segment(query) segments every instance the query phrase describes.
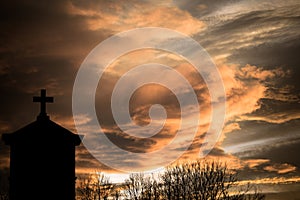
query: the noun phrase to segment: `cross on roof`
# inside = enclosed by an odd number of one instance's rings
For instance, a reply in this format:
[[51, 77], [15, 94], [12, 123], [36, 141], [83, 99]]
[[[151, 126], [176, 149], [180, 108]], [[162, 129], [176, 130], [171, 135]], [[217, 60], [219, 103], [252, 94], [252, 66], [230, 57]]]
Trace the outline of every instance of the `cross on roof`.
[[54, 102], [54, 98], [52, 97], [47, 97], [46, 95], [46, 91], [45, 89], [41, 89], [41, 96], [39, 97], [34, 96], [33, 98], [33, 102], [40, 102], [40, 112], [39, 116], [42, 117], [43, 117], [47, 116], [46, 111], [46, 103], [52, 103]]

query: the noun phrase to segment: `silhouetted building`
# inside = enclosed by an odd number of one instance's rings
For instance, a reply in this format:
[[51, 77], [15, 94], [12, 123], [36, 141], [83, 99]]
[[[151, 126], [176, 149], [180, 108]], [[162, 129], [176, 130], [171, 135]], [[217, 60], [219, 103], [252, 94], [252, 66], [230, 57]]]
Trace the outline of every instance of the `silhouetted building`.
[[46, 97], [46, 91], [41, 89], [41, 97], [33, 97], [33, 102], [41, 102], [41, 112], [34, 122], [12, 133], [3, 135], [3, 139], [7, 145], [10, 145], [10, 199], [14, 200], [37, 199], [42, 200], [46, 199], [59, 200], [75, 200], [75, 146], [78, 146], [81, 142], [79, 135], [73, 133], [50, 120], [46, 113], [46, 102], [53, 102], [53, 97]]

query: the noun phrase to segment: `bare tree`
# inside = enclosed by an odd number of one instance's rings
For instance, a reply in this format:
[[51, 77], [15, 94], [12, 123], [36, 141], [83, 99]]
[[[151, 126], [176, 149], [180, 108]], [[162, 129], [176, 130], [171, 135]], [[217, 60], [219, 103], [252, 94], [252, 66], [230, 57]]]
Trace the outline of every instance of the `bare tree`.
[[237, 186], [237, 176], [235, 172], [228, 169], [226, 165], [216, 162], [209, 162], [197, 161], [195, 162], [171, 166], [166, 169], [164, 173], [161, 174], [159, 179], [157, 180], [152, 177], [147, 177], [143, 174], [133, 174], [125, 181], [125, 192], [127, 199], [140, 200], [157, 200], [161, 199], [174, 200], [250, 200], [263, 200], [265, 196], [257, 192], [250, 194], [251, 185], [239, 191], [233, 191], [238, 188]]
[[157, 180], [154, 178], [150, 176], [146, 176], [142, 173], [137, 173], [135, 174], [131, 174], [128, 179], [125, 180], [125, 186], [124, 195], [127, 199], [140, 200], [140, 199], [147, 200], [159, 200], [161, 195], [161, 188]]
[[161, 181], [163, 188], [162, 199], [168, 199], [199, 200], [236, 200], [260, 200], [264, 199], [264, 195], [258, 193], [252, 194], [249, 193], [250, 187], [247, 188], [235, 194], [232, 192], [237, 186], [237, 176], [235, 172], [228, 169], [226, 164], [222, 164], [218, 162], [214, 162], [200, 161], [199, 161], [172, 166], [167, 168], [165, 172], [161, 177]]
[[114, 185], [110, 183], [108, 178], [101, 173], [96, 173], [80, 180], [79, 194], [79, 200], [98, 200], [112, 198], [116, 200], [122, 199], [135, 200], [263, 200], [265, 196], [256, 191], [250, 184], [243, 186], [239, 185], [237, 181], [237, 175], [235, 171], [228, 169], [226, 165], [218, 162], [196, 161], [191, 163], [179, 164], [167, 167], [163, 173], [157, 176], [158, 178], [140, 173], [131, 174], [122, 185]]
[[130, 199], [135, 200], [143, 199], [145, 191], [146, 191], [146, 183], [145, 179], [144, 174], [140, 173], [135, 173], [137, 174], [130, 174], [129, 179], [126, 179], [125, 182], [125, 194], [126, 198]]
[[115, 200], [119, 200], [119, 199], [121, 196], [121, 194], [119, 190], [115, 190], [113, 194], [113, 199]]
[[109, 178], [104, 175], [103, 173], [97, 172], [96, 173], [88, 175], [88, 177], [82, 178], [79, 179], [78, 195], [78, 199], [83, 200], [102, 200], [100, 199], [106, 200], [108, 197], [114, 185], [110, 183]]

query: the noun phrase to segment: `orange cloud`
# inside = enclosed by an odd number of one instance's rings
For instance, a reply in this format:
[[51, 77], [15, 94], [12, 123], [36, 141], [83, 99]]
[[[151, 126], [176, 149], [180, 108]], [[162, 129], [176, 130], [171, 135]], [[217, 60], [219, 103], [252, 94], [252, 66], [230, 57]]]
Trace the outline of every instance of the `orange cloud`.
[[[244, 163], [234, 156], [222, 151], [221, 146], [226, 134], [240, 129], [238, 122], [242, 120], [252, 120], [249, 114], [260, 108], [259, 100], [266, 96], [266, 92], [269, 86], [265, 84], [265, 80], [272, 81], [278, 77], [284, 77], [285, 73], [282, 69], [266, 70], [256, 66], [248, 65], [242, 66], [231, 64], [226, 64], [226, 60], [217, 61], [217, 65], [223, 79], [226, 92], [227, 102], [226, 123], [224, 127], [222, 135], [208, 158], [220, 159], [231, 163], [230, 165], [241, 168], [245, 166], [254, 167], [268, 161], [264, 160], [248, 161]], [[200, 124], [191, 124], [191, 128], [198, 128], [198, 132], [191, 146], [180, 159], [193, 159], [199, 157], [199, 151], [211, 120], [211, 115], [210, 96], [203, 80], [196, 70], [188, 63], [178, 56], [170, 53], [154, 50], [144, 50], [131, 52], [117, 59], [107, 70], [102, 81], [109, 80], [105, 83], [101, 83], [103, 86], [101, 93], [105, 94], [104, 99], [111, 96], [108, 90], [112, 90], [114, 85], [120, 76], [132, 68], [142, 64], [152, 62], [164, 64], [172, 67], [184, 76], [190, 83], [197, 93], [198, 101], [200, 102]], [[154, 86], [147, 86], [136, 91], [131, 100], [131, 108], [132, 119], [139, 125], [146, 125], [149, 121], [149, 106], [154, 103], [164, 103], [167, 109], [169, 118], [163, 130], [156, 137], [152, 137], [151, 141], [141, 140], [122, 134], [113, 123], [106, 123], [104, 127], [107, 134], [111, 134], [114, 139], [120, 137], [119, 143], [121, 146], [127, 145], [129, 150], [137, 152], [152, 152], [165, 146], [176, 135], [180, 118], [178, 110], [174, 109], [175, 105], [172, 94], [167, 90]], [[100, 111], [111, 108], [102, 105]], [[147, 75], [143, 74], [136, 79], [142, 79]], [[106, 119], [112, 117], [105, 112]], [[198, 113], [189, 117], [199, 117]], [[185, 144], [183, 139], [181, 146]], [[139, 146], [134, 146], [139, 143]], [[120, 144], [125, 142], [127, 144]]]
[[264, 167], [264, 170], [271, 172], [277, 172], [279, 174], [284, 174], [295, 171], [296, 169], [296, 167], [287, 163], [283, 163], [285, 164], [277, 164], [271, 165]]
[[248, 180], [240, 181], [236, 182], [240, 185], [248, 185], [249, 183], [252, 184], [284, 184], [299, 183], [300, 181], [300, 177], [298, 176], [294, 176], [296, 177], [285, 178], [287, 177], [281, 177], [265, 178], [253, 180]]
[[[239, 160], [238, 158], [225, 152], [222, 153], [217, 149], [222, 150], [221, 145], [225, 137], [225, 134], [230, 134], [232, 131], [240, 129], [238, 122], [242, 119], [246, 120], [250, 118], [248, 114], [260, 108], [259, 101], [260, 99], [265, 97], [265, 93], [268, 88], [263, 82], [268, 79], [273, 79], [279, 76], [284, 76], [284, 72], [280, 69], [272, 70], [263, 70], [259, 67], [248, 65], [242, 67], [237, 65], [228, 65], [223, 62], [218, 65], [224, 82], [227, 98], [227, 108], [226, 119], [227, 123], [224, 127], [222, 135], [211, 154], [209, 154], [207, 158], [221, 159], [225, 162], [231, 163], [230, 165], [241, 168], [245, 166], [254, 167], [262, 164], [268, 162], [268, 160], [249, 160], [244, 162]], [[200, 124], [196, 124], [193, 126], [198, 126], [198, 133], [192, 145], [189, 149], [180, 159], [192, 159], [198, 157], [200, 148], [203, 142], [204, 135], [208, 128], [211, 119], [210, 112], [210, 97], [208, 92], [198, 92], [199, 101], [201, 101], [201, 110], [200, 108], [201, 117]], [[187, 78], [193, 86], [195, 90], [203, 91], [205, 87], [203, 80], [195, 75], [196, 71], [188, 64], [175, 57], [169, 55], [160, 57], [165, 59], [168, 58], [169, 63], [178, 63], [174, 66], [172, 66]], [[170, 110], [170, 116], [174, 116], [165, 127], [167, 131], [160, 133], [166, 137], [151, 138], [156, 142], [147, 150], [151, 151], [162, 147], [169, 143], [171, 136], [176, 134], [178, 122], [178, 114], [172, 113], [175, 110]], [[136, 107], [136, 115], [133, 115], [133, 118], [138, 121], [150, 121], [147, 115], [148, 111], [148, 107]], [[149, 91], [145, 88], [136, 94], [142, 98], [150, 95], [151, 99], [155, 93], [151, 93], [151, 87]], [[134, 60], [143, 58], [143, 52], [135, 52], [130, 57], [134, 56]], [[122, 60], [118, 64], [124, 64]], [[156, 59], [157, 63], [162, 60]], [[152, 56], [157, 54], [152, 52]], [[116, 71], [117, 64], [114, 67]], [[169, 98], [168, 95], [163, 98]], [[163, 63], [168, 65], [168, 62]], [[170, 103], [170, 101], [165, 101]]]
[[241, 115], [240, 120], [252, 120], [261, 121], [265, 121], [270, 123], [279, 124], [287, 122], [291, 120], [298, 119], [300, 119], [300, 113], [290, 113], [282, 112], [279, 112], [275, 113], [269, 114], [266, 116], [242, 116]]
[[247, 65], [239, 70], [239, 71], [238, 75], [243, 78], [250, 79], [258, 79], [259, 81], [263, 81], [267, 79], [277, 77], [281, 77], [285, 76], [285, 72], [280, 68], [268, 70], [263, 70], [265, 69], [261, 68], [247, 64]]
[[219, 69], [223, 79], [224, 85], [226, 90], [227, 100], [226, 98], [227, 105], [227, 109], [226, 116], [227, 120], [233, 119], [241, 115], [247, 114], [252, 112], [259, 108], [258, 101], [260, 98], [264, 97], [264, 92], [266, 91], [266, 87], [257, 80], [250, 80], [246, 82], [242, 79], [246, 78], [242, 72], [243, 68], [241, 68], [237, 65], [233, 65], [219, 64]]
[[[205, 24], [192, 16], [191, 16], [189, 12], [181, 10], [176, 7], [168, 6], [161, 4], [154, 6], [153, 4], [149, 5], [144, 2], [137, 2], [130, 7], [121, 6], [120, 4], [115, 3], [107, 3], [106, 8], [110, 9], [100, 9], [105, 6], [95, 6], [92, 8], [85, 8], [75, 5], [71, 3], [68, 6], [69, 13], [76, 16], [81, 16], [86, 18], [87, 27], [91, 30], [97, 30], [102, 29], [106, 30], [109, 28], [113, 32], [117, 32], [124, 31], [135, 28], [144, 27], [160, 27], [169, 28], [189, 35], [193, 35], [201, 30], [205, 27]], [[121, 13], [127, 13], [125, 15]]]
[[266, 93], [266, 98], [271, 99], [272, 99], [285, 102], [298, 102], [300, 101], [299, 94], [295, 94], [292, 92], [295, 88], [295, 86], [289, 85], [284, 85], [282, 86], [277, 88], [275, 87], [269, 88], [269, 89]]
[[269, 70], [265, 70], [259, 67], [250, 65], [248, 64], [244, 66], [223, 64], [227, 61], [223, 61], [219, 62], [218, 65], [220, 72], [222, 76], [226, 91], [227, 99], [226, 98], [227, 105], [227, 109], [226, 116], [227, 120], [237, 120], [237, 122], [243, 120], [262, 120], [267, 121], [273, 123], [281, 123], [287, 121], [291, 119], [295, 119], [300, 117], [298, 113], [288, 115], [283, 113], [277, 113], [262, 117], [263, 116], [254, 116], [248, 115], [255, 111], [260, 108], [259, 100], [263, 98], [269, 98], [273, 99], [269, 91], [270, 85], [266, 85], [266, 80], [270, 84], [275, 81], [276, 78], [280, 78], [284, 77], [290, 73], [286, 72], [279, 68]]
[[250, 159], [243, 161], [246, 167], [247, 165], [249, 168], [253, 168], [258, 166], [262, 164], [264, 164], [270, 162], [270, 160], [268, 159]]

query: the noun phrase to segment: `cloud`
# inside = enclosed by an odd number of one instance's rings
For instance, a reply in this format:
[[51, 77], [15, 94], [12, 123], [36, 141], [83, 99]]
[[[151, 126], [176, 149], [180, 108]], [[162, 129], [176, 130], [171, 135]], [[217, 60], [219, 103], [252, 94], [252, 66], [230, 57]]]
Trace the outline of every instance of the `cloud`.
[[291, 85], [285, 85], [281, 86], [273, 87], [268, 88], [268, 90], [266, 93], [266, 98], [275, 100], [283, 102], [299, 102], [300, 100], [300, 98], [298, 94], [294, 93], [293, 94], [293, 90], [295, 90], [295, 86]]
[[[285, 78], [289, 73], [289, 71], [285, 71], [281, 68], [271, 69], [265, 69], [256, 66], [252, 66], [248, 64], [242, 67], [235, 65], [223, 65], [219, 65], [219, 67], [222, 75], [227, 95], [227, 120], [236, 119], [237, 121], [252, 120], [261, 120], [273, 123], [283, 123], [287, 121], [299, 118], [299, 114], [294, 109], [299, 106], [295, 96], [292, 101], [286, 94], [286, 101], [288, 105], [295, 104], [295, 106], [285, 109], [281, 111], [271, 110], [269, 111], [265, 109], [272, 107], [265, 107], [265, 99], [269, 99], [274, 102], [278, 101], [275, 94], [271, 96], [269, 90], [274, 88], [276, 80]], [[283, 94], [279, 98], [283, 99]]]
[[240, 77], [244, 79], [248, 79], [255, 80], [264, 81], [277, 77], [283, 77], [285, 74], [285, 72], [281, 69], [280, 68], [271, 70], [265, 70], [261, 68], [247, 64], [245, 67], [241, 68], [241, 69], [239, 72], [238, 77]]
[[295, 171], [296, 169], [296, 167], [287, 163], [283, 163], [285, 164], [277, 164], [271, 165], [264, 167], [264, 170], [272, 172], [274, 171], [278, 173], [279, 174], [283, 174]]
[[298, 183], [300, 181], [300, 177], [298, 176], [294, 176], [296, 177], [287, 178], [283, 177], [279, 177], [265, 178], [253, 180], [248, 180], [238, 181], [238, 184], [245, 184], [245, 185], [250, 183], [257, 184], [283, 184]]
[[[189, 35], [192, 35], [200, 31], [204, 27], [204, 23], [197, 19], [192, 17], [188, 12], [181, 10], [176, 7], [172, 6], [167, 6], [160, 4], [156, 4], [156, 6], [149, 2], [136, 2], [130, 6], [127, 6], [110, 2], [111, 3], [102, 3], [96, 4], [92, 7], [84, 4], [78, 4], [76, 1], [69, 5], [69, 13], [73, 15], [78, 16], [85, 17], [87, 25], [90, 30], [106, 30], [109, 26], [110, 31], [117, 32], [124, 31], [135, 28], [144, 27], [161, 27], [173, 29]], [[126, 15], [120, 14], [122, 13], [126, 13]], [[85, 4], [89, 4], [88, 2]]]
[[226, 117], [228, 121], [235, 120], [239, 118], [245, 120], [250, 119], [249, 115], [255, 111], [261, 108], [260, 100], [265, 98], [269, 85], [264, 83], [267, 81], [274, 81], [274, 79], [282, 77], [285, 73], [282, 69], [266, 70], [256, 66], [252, 66], [248, 64], [244, 66], [234, 65], [230, 65], [222, 63], [218, 64], [223, 80], [226, 91], [226, 95], [227, 109]]
[[300, 118], [300, 114], [298, 113], [292, 113], [282, 112], [279, 112], [275, 113], [269, 114], [265, 116], [256, 115], [255, 117], [255, 114], [245, 117], [242, 116], [240, 119], [243, 120], [263, 121], [269, 122], [270, 123], [274, 123], [281, 124], [287, 122], [291, 120], [299, 119]]
[[270, 160], [268, 159], [247, 159], [249, 160], [244, 160], [245, 166], [249, 167], [250, 168], [254, 168], [263, 164], [270, 162]]
[[[286, 73], [283, 69], [279, 68], [269, 70], [248, 64], [244, 66], [230, 64], [226, 64], [226, 61], [222, 60], [218, 65], [221, 74], [223, 78], [227, 96], [227, 106], [226, 125], [222, 136], [215, 147], [208, 156], [226, 160], [239, 160], [234, 156], [227, 153], [221, 146], [225, 138], [225, 134], [230, 135], [230, 133], [241, 129], [240, 122], [247, 120], [251, 120], [251, 113], [253, 113], [261, 108], [260, 100], [266, 97], [266, 92], [273, 81], [277, 78], [284, 78]], [[151, 143], [141, 140], [133, 139], [141, 142], [137, 149], [134, 147], [135, 143], [126, 143], [127, 149], [138, 151], [152, 151], [161, 148], [169, 142], [173, 134], [176, 134], [177, 129], [173, 127], [177, 123], [175, 118], [180, 117], [171, 105], [175, 102], [170, 100], [171, 96], [166, 93], [157, 92], [161, 95], [157, 95], [153, 90], [153, 87], [143, 88], [134, 95], [133, 101], [140, 102], [139, 97], [146, 106], [137, 103], [132, 111], [132, 117], [136, 120], [137, 124], [147, 124], [149, 121], [148, 114], [150, 105], [157, 100], [163, 95], [165, 103], [166, 108], [170, 107], [173, 109], [168, 109], [169, 115], [174, 123], [167, 124], [164, 131], [160, 132], [159, 136], [151, 138]], [[209, 95], [204, 95], [199, 92], [199, 99], [202, 103], [202, 119], [200, 125], [194, 124], [199, 128], [198, 133], [193, 143], [188, 150], [182, 157], [182, 159], [191, 158], [199, 155], [199, 150], [203, 142], [203, 138], [210, 121], [210, 106]], [[204, 87], [202, 82], [195, 84], [197, 79], [194, 75], [195, 71], [189, 69], [187, 64], [181, 64], [174, 67], [181, 72], [183, 72], [185, 76], [197, 90], [201, 91]], [[116, 135], [115, 139], [120, 140], [119, 146], [125, 144], [123, 140], [125, 136], [118, 131], [108, 131], [112, 135]], [[239, 148], [246, 149], [263, 143], [267, 141], [271, 142], [273, 141], [264, 139], [259, 142], [255, 142]], [[252, 166], [259, 165], [259, 163], [245, 164], [244, 165]], [[116, 63], [124, 66], [124, 61], [120, 60]], [[110, 125], [106, 124], [107, 130], [112, 129]], [[150, 94], [151, 98], [144, 98]], [[140, 52], [135, 55], [144, 55]], [[185, 145], [184, 140], [181, 145]], [[108, 72], [112, 74], [113, 70]], [[175, 151], [180, 150], [175, 148]], [[168, 56], [169, 59], [173, 57]]]
[[[227, 62], [223, 60], [218, 65], [224, 81], [227, 95], [227, 103], [228, 107], [227, 112], [227, 123], [223, 132], [228, 133], [240, 129], [239, 122], [242, 119], [241, 116], [245, 116], [246, 121], [249, 114], [260, 108], [259, 100], [265, 97], [265, 93], [269, 86], [265, 84], [265, 81], [272, 81], [276, 78], [285, 77], [285, 73], [281, 68], [269, 70], [254, 66], [248, 64], [244, 66], [225, 64]], [[206, 129], [200, 128], [198, 132], [198, 136], [193, 145], [184, 156], [191, 155], [189, 156], [197, 155], [200, 147], [203, 141], [200, 138], [205, 132], [210, 121], [209, 112], [210, 114], [209, 96], [202, 92], [199, 92], [199, 101], [202, 101], [201, 106], [202, 118], [200, 126], [206, 125]], [[149, 122], [148, 115], [150, 102], [146, 103], [144, 99], [151, 100], [157, 99], [155, 91], [153, 94], [153, 87], [148, 87], [149, 91], [145, 88], [137, 92], [134, 97], [137, 101], [141, 100], [148, 106], [144, 107], [140, 104], [137, 104], [132, 116], [136, 121], [138, 123], [146, 124]], [[199, 81], [199, 77], [194, 76], [195, 71], [191, 70], [188, 65], [182, 63], [174, 67], [186, 77], [197, 90], [202, 91], [203, 89], [203, 80]], [[127, 63], [122, 59], [118, 60], [113, 67], [114, 70], [107, 71], [110, 73], [117, 74], [117, 65], [123, 66], [122, 70], [125, 70], [124, 66], [135, 66], [136, 64], [131, 61], [136, 61], [141, 57], [150, 55], [155, 56], [158, 52], [147, 53], [135, 52], [133, 54], [127, 55]], [[171, 125], [166, 127], [168, 131], [161, 132], [162, 135], [155, 139], [154, 137], [155, 142], [153, 147], [146, 145], [142, 147], [145, 149], [150, 148], [155, 149], [164, 145], [169, 141], [171, 134], [169, 133], [176, 133], [176, 129], [172, 129]], [[169, 95], [164, 95], [169, 93], [160, 93], [160, 98], [163, 94], [165, 102], [167, 107], [173, 104]], [[168, 110], [169, 116], [178, 117], [178, 115], [173, 109]], [[175, 61], [170, 61], [175, 57], [169, 56], [162, 58], [167, 59], [171, 63]], [[220, 146], [225, 137], [222, 137], [218, 144]], [[150, 96], [153, 98], [145, 98], [145, 96]], [[159, 58], [155, 61], [161, 61]], [[165, 141], [161, 140], [166, 137]], [[220, 157], [225, 155], [219, 155]], [[177, 57], [176, 60], [178, 62]]]
[[[271, 171], [268, 173], [264, 172], [264, 167], [273, 165], [276, 163], [287, 163], [298, 168], [300, 165], [298, 157], [300, 136], [298, 133], [298, 127], [299, 120], [293, 120], [280, 124], [275, 124], [262, 121], [244, 121], [239, 123], [241, 129], [232, 132], [226, 135], [227, 136], [222, 145], [226, 152], [234, 155], [245, 161], [245, 167], [249, 164], [252, 165], [252, 160], [257, 161], [270, 160], [270, 162], [262, 163], [253, 168], [259, 171], [249, 171], [241, 176], [254, 176], [261, 177], [272, 174]], [[298, 170], [293, 173], [298, 174]], [[274, 171], [273, 175], [278, 173]]]
[[76, 153], [75, 157], [76, 161], [76, 173], [82, 174], [83, 173], [89, 173], [94, 170], [98, 170], [100, 169], [104, 171], [112, 171], [114, 170], [98, 161], [86, 148], [82, 143], [80, 146], [76, 147]]
[[250, 80], [248, 83], [242, 73], [239, 79], [238, 77], [240, 73], [243, 68], [242, 66], [240, 70], [237, 66], [231, 65], [233, 66], [223, 65], [219, 67], [222, 76], [226, 91], [227, 111], [226, 115], [227, 119], [233, 118], [237, 116], [245, 114], [250, 113], [259, 108], [258, 100], [263, 97], [266, 87], [257, 80]]
[[[288, 62], [293, 62], [293, 60], [282, 59], [282, 55], [274, 56], [274, 52], [277, 48], [284, 54], [295, 55], [290, 50], [299, 44], [297, 40], [299, 34], [295, 29], [299, 24], [296, 19], [299, 11], [299, 7], [297, 1], [290, 1], [283, 5], [279, 2], [275, 4], [266, 3], [266, 2], [254, 4], [251, 2], [239, 1], [231, 2], [230, 0], [229, 5], [224, 6], [225, 2], [216, 2], [216, 10], [205, 16], [199, 16], [199, 20], [203, 20], [209, 25], [205, 32], [199, 34], [197, 38], [210, 54], [214, 56], [218, 56], [222, 55], [233, 63], [241, 63], [241, 65], [251, 64], [251, 65], [267, 67], [277, 67], [283, 64], [287, 65]], [[275, 62], [278, 60], [284, 60], [284, 62]], [[209, 5], [214, 7], [214, 3]], [[287, 51], [282, 50], [286, 47]]]

